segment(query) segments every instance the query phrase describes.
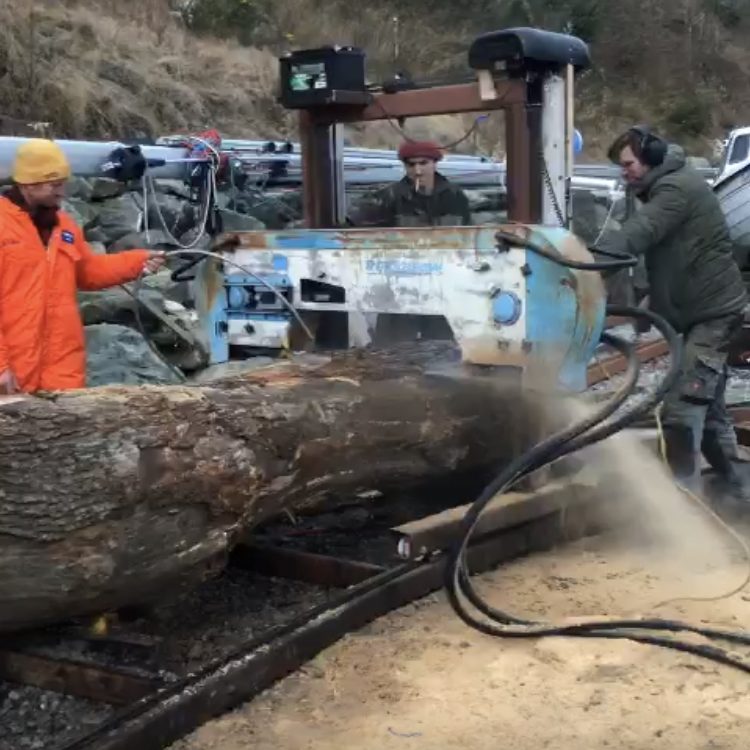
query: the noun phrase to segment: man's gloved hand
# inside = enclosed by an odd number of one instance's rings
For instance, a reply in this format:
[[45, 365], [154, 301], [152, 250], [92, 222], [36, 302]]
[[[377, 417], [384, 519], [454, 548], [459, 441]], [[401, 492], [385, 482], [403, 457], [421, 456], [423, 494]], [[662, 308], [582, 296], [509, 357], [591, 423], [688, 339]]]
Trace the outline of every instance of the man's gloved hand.
[[9, 369], [5, 369], [0, 375], [0, 395], [6, 395], [19, 393], [20, 389], [14, 373]]
[[151, 274], [155, 273], [163, 266], [166, 261], [166, 255], [164, 251], [151, 251], [149, 257], [144, 266], [144, 274]]

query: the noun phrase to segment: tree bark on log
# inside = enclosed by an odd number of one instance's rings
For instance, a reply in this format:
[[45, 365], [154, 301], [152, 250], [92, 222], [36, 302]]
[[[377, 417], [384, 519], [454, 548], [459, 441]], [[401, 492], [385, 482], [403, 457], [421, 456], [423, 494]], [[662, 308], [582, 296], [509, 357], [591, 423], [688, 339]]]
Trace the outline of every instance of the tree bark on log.
[[221, 567], [239, 534], [286, 509], [306, 512], [348, 503], [367, 492], [386, 503], [390, 493], [426, 492], [459, 475], [467, 478], [467, 487], [476, 492], [491, 473], [532, 442], [541, 418], [539, 406], [524, 402], [517, 388], [501, 385], [496, 377], [454, 377], [430, 374], [430, 368], [447, 367], [456, 352], [433, 344], [387, 352], [355, 352], [283, 362], [203, 386], [106, 387], [37, 397], [11, 397], [0, 400], [0, 631], [9, 631], [136, 604], [162, 601], [194, 586]]

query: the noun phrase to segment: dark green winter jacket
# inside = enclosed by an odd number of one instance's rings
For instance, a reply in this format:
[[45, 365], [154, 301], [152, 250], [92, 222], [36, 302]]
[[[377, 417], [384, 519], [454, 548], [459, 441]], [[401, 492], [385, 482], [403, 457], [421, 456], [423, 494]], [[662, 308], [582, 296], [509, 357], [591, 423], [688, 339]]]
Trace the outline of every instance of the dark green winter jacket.
[[351, 215], [351, 222], [357, 226], [410, 227], [413, 226], [448, 226], [469, 225], [471, 221], [470, 211], [468, 199], [463, 191], [437, 172], [433, 192], [428, 195], [416, 192], [410, 180], [406, 177], [399, 181], [388, 186], [373, 196], [361, 199], [359, 207]]
[[698, 322], [741, 312], [747, 303], [747, 294], [739, 268], [733, 256], [733, 250], [724, 215], [716, 197], [703, 177], [686, 163], [684, 152], [678, 147], [671, 147], [664, 162], [651, 170], [635, 188], [636, 194], [643, 204], [639, 211], [624, 222], [620, 230], [608, 234], [597, 244], [600, 249], [645, 256], [650, 298], [650, 309], [666, 318], [678, 331], [684, 332]]

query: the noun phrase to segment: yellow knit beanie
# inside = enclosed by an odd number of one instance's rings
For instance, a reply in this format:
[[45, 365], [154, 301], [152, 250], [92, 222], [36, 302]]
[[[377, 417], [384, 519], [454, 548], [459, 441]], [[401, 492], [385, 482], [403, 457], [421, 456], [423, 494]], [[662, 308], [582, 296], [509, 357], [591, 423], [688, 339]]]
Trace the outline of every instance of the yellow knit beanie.
[[60, 146], [51, 140], [41, 139], [29, 139], [18, 148], [13, 169], [13, 179], [16, 183], [24, 185], [65, 180], [71, 176], [71, 169], [68, 160]]

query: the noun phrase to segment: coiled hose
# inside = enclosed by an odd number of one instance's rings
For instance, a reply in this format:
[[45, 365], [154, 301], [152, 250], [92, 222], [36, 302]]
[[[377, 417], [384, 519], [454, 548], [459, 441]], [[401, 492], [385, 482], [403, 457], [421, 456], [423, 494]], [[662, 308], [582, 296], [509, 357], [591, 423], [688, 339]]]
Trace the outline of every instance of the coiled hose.
[[[624, 639], [693, 654], [750, 673], [750, 663], [734, 656], [722, 648], [655, 634], [661, 632], [698, 634], [710, 639], [750, 646], [750, 632], [698, 626], [675, 620], [652, 618], [595, 619], [559, 624], [528, 620], [493, 607], [483, 600], [472, 584], [467, 567], [466, 550], [481, 513], [494, 497], [507, 491], [525, 476], [567, 455], [605, 439], [640, 419], [647, 411], [660, 403], [679, 377], [682, 357], [682, 343], [672, 326], [659, 315], [641, 308], [607, 306], [607, 314], [645, 320], [655, 326], [667, 342], [670, 354], [669, 370], [656, 390], [638, 406], [610, 419], [635, 390], [640, 368], [633, 345], [605, 332], [601, 341], [620, 351], [627, 359], [627, 370], [624, 382], [613, 396], [584, 419], [550, 436], [510, 463], [487, 486], [466, 512], [457, 541], [449, 552], [445, 573], [445, 587], [448, 600], [456, 613], [466, 624], [484, 634], [506, 638], [536, 638], [546, 636], [561, 636]], [[561, 265], [582, 270], [610, 270], [619, 263], [621, 268], [632, 266], [635, 259], [624, 256], [599, 264], [568, 261], [545, 248], [504, 233], [498, 240], [522, 242], [524, 246]], [[468, 608], [467, 603], [482, 615], [482, 620]]]

